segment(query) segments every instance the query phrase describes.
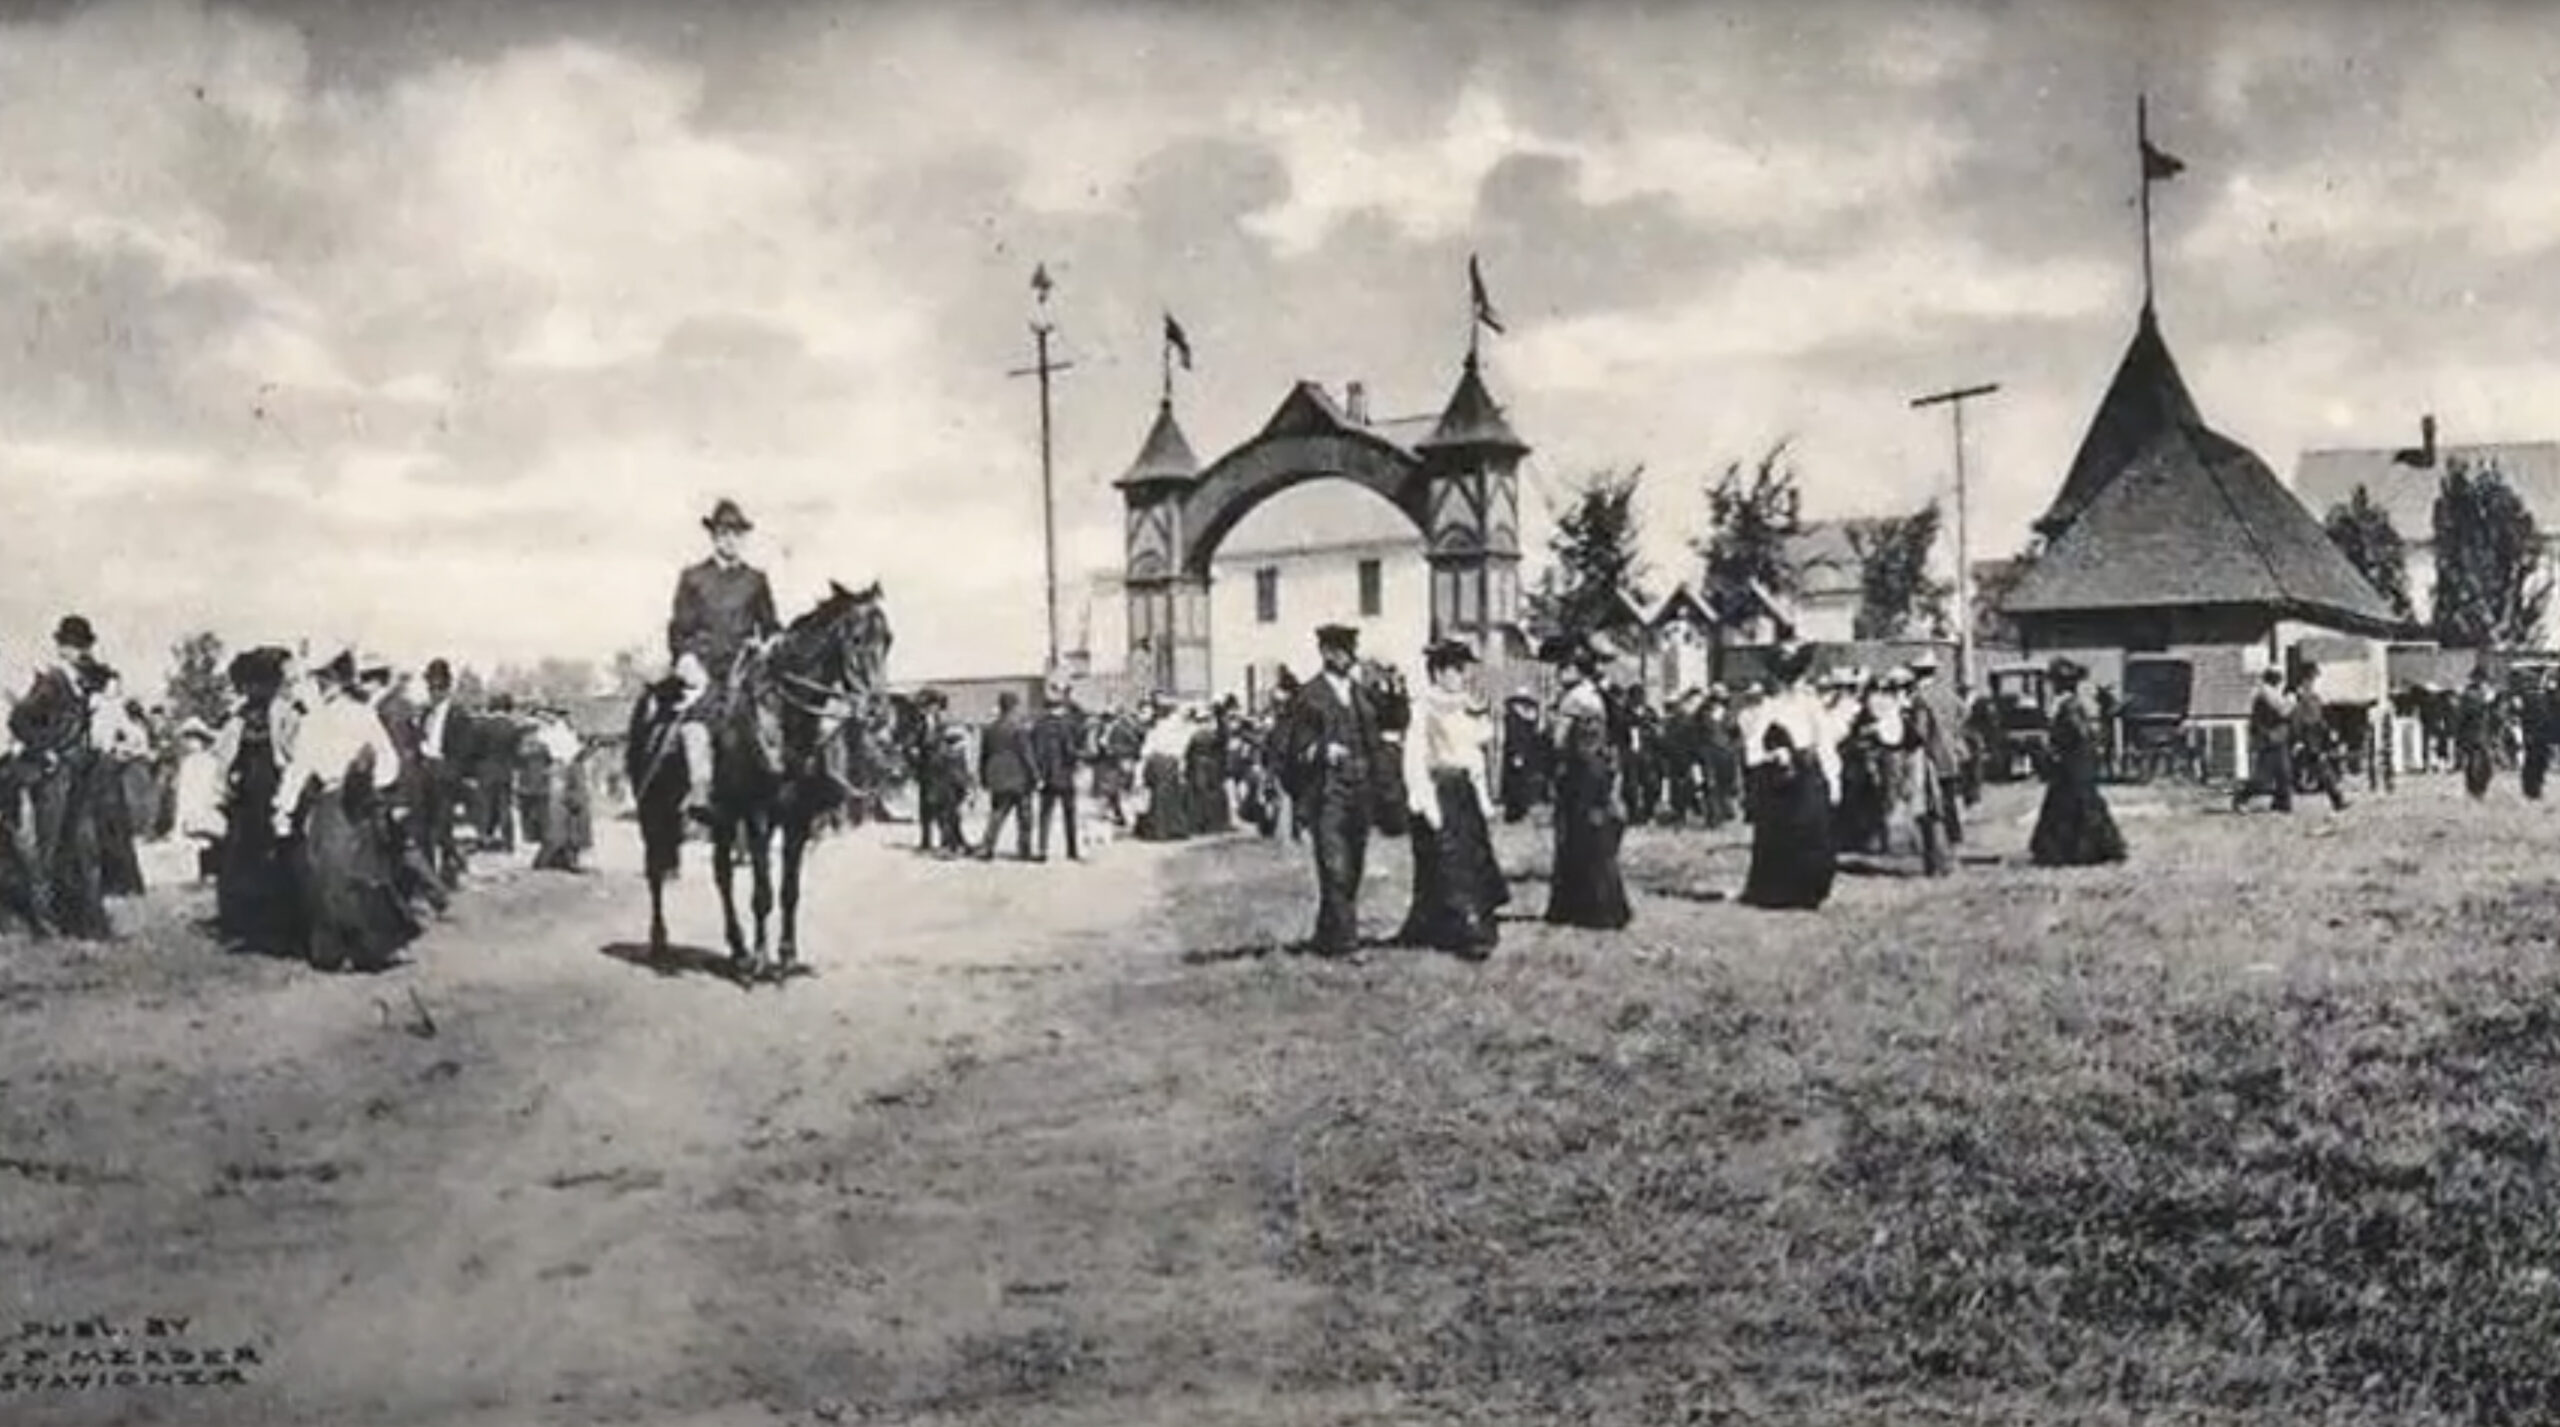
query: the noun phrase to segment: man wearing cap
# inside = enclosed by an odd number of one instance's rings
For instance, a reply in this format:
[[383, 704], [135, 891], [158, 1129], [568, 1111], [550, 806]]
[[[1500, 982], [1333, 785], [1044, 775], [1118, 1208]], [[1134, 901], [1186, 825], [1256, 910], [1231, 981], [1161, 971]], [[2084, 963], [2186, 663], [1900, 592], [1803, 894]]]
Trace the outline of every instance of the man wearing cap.
[[1037, 784], [1028, 731], [1019, 714], [1019, 697], [1009, 689], [999, 695], [999, 706], [994, 718], [981, 729], [978, 752], [978, 781], [989, 797], [985, 832], [977, 853], [981, 860], [994, 860], [999, 837], [1009, 817], [1015, 830], [1016, 854], [1020, 861], [1033, 861], [1031, 802]]
[[1052, 684], [1046, 691], [1045, 706], [1031, 729], [1030, 752], [1038, 790], [1038, 807], [1034, 859], [1046, 862], [1049, 852], [1052, 817], [1063, 815], [1065, 857], [1072, 862], [1080, 860], [1077, 796], [1077, 771], [1084, 735], [1080, 714], [1066, 689]]
[[425, 707], [417, 713], [417, 836], [442, 886], [449, 890], [458, 887], [465, 864], [455, 831], [454, 817], [463, 782], [456, 770], [461, 764], [452, 669], [446, 658], [431, 659], [424, 672]]
[[2259, 688], [2253, 694], [2248, 720], [2250, 767], [2247, 780], [2233, 792], [2231, 806], [2236, 811], [2244, 809], [2262, 793], [2270, 794], [2275, 812], [2288, 813], [2293, 811], [2294, 776], [2292, 742], [2294, 707], [2281, 670], [2271, 667], [2262, 672]]
[[2319, 667], [2315, 660], [2302, 659], [2293, 679], [2292, 737], [2296, 767], [2307, 773], [2313, 789], [2326, 795], [2335, 811], [2344, 811], [2349, 803], [2338, 783], [2334, 733], [2329, 723], [2326, 709], [2316, 690]]
[[1697, 737], [1701, 768], [1701, 812], [1706, 827], [1717, 830], [1735, 821], [1740, 795], [1743, 758], [1743, 736], [1738, 718], [1726, 688], [1719, 682], [1708, 687], [1697, 716]]
[[1527, 818], [1532, 808], [1545, 800], [1549, 755], [1537, 697], [1529, 692], [1512, 693], [1506, 701], [1501, 750], [1502, 761], [1501, 792], [1502, 815], [1506, 823], [1519, 823]]
[[1377, 712], [1369, 691], [1352, 676], [1357, 656], [1357, 629], [1330, 623], [1315, 631], [1322, 668], [1293, 698], [1283, 742], [1290, 794], [1311, 827], [1320, 905], [1311, 950], [1325, 957], [1349, 957], [1358, 954], [1358, 901], [1372, 813], [1373, 779], [1381, 753]]
[[1911, 707], [1921, 742], [1936, 776], [1938, 795], [1936, 813], [1950, 845], [1961, 845], [1963, 838], [1961, 806], [1962, 762], [1958, 752], [1963, 716], [1953, 692], [1938, 679], [1939, 664], [1935, 655], [1923, 651], [1906, 669], [1912, 686]]
[[90, 708], [84, 685], [98, 639], [86, 618], [75, 614], [60, 620], [54, 634], [56, 658], [38, 670], [29, 689], [10, 714], [11, 733], [35, 770], [30, 829], [40, 905], [47, 925], [57, 934], [82, 939], [102, 939], [110, 934], [104, 903], [94, 788], [96, 757], [90, 745]]
[[711, 556], [683, 571], [676, 589], [668, 631], [671, 662], [688, 692], [681, 732], [689, 776], [687, 814], [699, 818], [706, 814], [711, 777], [711, 739], [706, 721], [712, 702], [704, 697], [709, 690], [724, 688], [738, 658], [747, 648], [778, 633], [781, 626], [766, 574], [743, 561], [740, 543], [754, 527], [734, 500], [722, 498], [703, 522], [714, 548]]

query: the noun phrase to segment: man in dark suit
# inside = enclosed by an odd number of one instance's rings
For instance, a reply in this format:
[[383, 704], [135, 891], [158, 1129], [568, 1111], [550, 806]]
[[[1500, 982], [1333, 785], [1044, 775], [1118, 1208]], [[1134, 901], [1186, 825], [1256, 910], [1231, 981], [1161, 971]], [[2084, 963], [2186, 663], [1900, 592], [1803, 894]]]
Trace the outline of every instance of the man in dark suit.
[[84, 688], [88, 670], [94, 667], [97, 638], [88, 620], [76, 614], [63, 617], [55, 632], [56, 660], [38, 671], [27, 693], [10, 712], [10, 731], [35, 777], [31, 801], [30, 831], [43, 918], [51, 932], [76, 939], [102, 940], [112, 935], [104, 904], [96, 807], [96, 755], [90, 743], [90, 703]]
[[1080, 717], [1065, 689], [1050, 689], [1045, 709], [1030, 731], [1030, 753], [1038, 785], [1037, 860], [1047, 860], [1053, 815], [1063, 815], [1065, 852], [1069, 861], [1080, 861], [1076, 776], [1083, 736]]
[[1009, 690], [1000, 695], [998, 713], [981, 733], [978, 778], [988, 797], [988, 821], [978, 854], [982, 861], [994, 859], [997, 838], [1009, 815], [1016, 829], [1018, 857], [1028, 862], [1033, 856], [1029, 801], [1035, 783], [1029, 733], [1019, 717], [1017, 696]]
[[1372, 814], [1373, 780], [1381, 753], [1377, 712], [1370, 694], [1352, 675], [1357, 655], [1357, 630], [1328, 624], [1316, 631], [1322, 671], [1302, 685], [1291, 701], [1284, 743], [1291, 795], [1311, 827], [1320, 905], [1311, 950], [1325, 957], [1355, 957], [1359, 951], [1357, 908]]
[[670, 656], [676, 673], [691, 691], [681, 732], [690, 777], [686, 802], [688, 814], [698, 819], [707, 814], [711, 777], [711, 739], [705, 718], [717, 709], [717, 700], [703, 695], [725, 687], [738, 657], [754, 644], [772, 637], [781, 627], [766, 574], [743, 561], [740, 543], [754, 527], [734, 501], [722, 498], [703, 522], [713, 544], [713, 555], [681, 572], [668, 628]]
[[417, 806], [414, 814], [418, 839], [441, 883], [449, 891], [459, 886], [465, 863], [455, 832], [454, 817], [463, 782], [458, 772], [465, 752], [463, 722], [456, 714], [451, 666], [439, 657], [428, 664], [423, 677], [427, 703], [417, 714]]

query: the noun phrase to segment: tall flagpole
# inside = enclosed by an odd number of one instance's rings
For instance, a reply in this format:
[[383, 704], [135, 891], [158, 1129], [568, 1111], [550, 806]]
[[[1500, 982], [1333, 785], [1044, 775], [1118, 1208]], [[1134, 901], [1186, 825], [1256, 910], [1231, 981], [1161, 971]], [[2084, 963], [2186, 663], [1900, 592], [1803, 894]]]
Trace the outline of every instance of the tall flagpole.
[[1009, 376], [1035, 375], [1038, 380], [1040, 407], [1040, 443], [1044, 536], [1044, 558], [1047, 656], [1046, 675], [1054, 679], [1061, 674], [1062, 643], [1057, 572], [1057, 532], [1054, 495], [1051, 384], [1052, 374], [1072, 368], [1072, 362], [1051, 360], [1050, 343], [1056, 329], [1048, 314], [1047, 300], [1052, 284], [1043, 265], [1036, 270], [1033, 281], [1037, 307], [1029, 326], [1035, 342], [1035, 364], [1011, 370]]
[[2152, 178], [2147, 122], [2147, 94], [2137, 94], [2137, 147], [2143, 288], [2143, 305], [2146, 311], [2153, 307], [2155, 287], [2154, 280], [2151, 200]]

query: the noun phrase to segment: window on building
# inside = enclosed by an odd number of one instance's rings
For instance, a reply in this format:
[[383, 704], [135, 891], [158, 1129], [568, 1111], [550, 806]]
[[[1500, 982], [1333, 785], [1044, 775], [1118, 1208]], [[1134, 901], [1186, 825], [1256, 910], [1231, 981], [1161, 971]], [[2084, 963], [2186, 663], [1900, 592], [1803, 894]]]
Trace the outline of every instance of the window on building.
[[1382, 564], [1377, 559], [1363, 559], [1357, 565], [1360, 616], [1364, 618], [1373, 618], [1382, 614]]
[[1255, 571], [1255, 606], [1257, 623], [1275, 624], [1279, 617], [1279, 572], [1277, 568], [1264, 567]]

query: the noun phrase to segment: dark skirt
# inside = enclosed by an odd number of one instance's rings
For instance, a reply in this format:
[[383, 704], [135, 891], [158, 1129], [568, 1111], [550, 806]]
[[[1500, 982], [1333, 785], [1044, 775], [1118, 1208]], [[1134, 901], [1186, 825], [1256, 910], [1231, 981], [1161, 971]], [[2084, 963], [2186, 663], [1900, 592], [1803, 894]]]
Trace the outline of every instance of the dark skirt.
[[2121, 862], [2127, 857], [2127, 846], [2094, 779], [2065, 777], [2049, 783], [2030, 842], [2032, 862], [2041, 866], [2090, 866]]
[[100, 941], [112, 935], [101, 879], [102, 861], [97, 810], [100, 763], [83, 751], [62, 757], [46, 769], [33, 789], [31, 839], [43, 894], [44, 916], [57, 936]]
[[1751, 858], [1740, 900], [1743, 904], [1766, 909], [1813, 910], [1825, 905], [1836, 877], [1834, 810], [1827, 781], [1816, 758], [1800, 753], [1788, 764], [1763, 763], [1752, 766], [1746, 773], [1746, 793], [1753, 831]]
[[396, 873], [381, 839], [378, 821], [367, 808], [352, 806], [345, 792], [333, 788], [312, 796], [305, 805], [301, 835], [290, 850], [310, 962], [319, 969], [376, 971], [391, 965], [399, 951], [419, 934], [420, 924], [399, 889]]
[[229, 809], [224, 836], [216, 849], [216, 923], [219, 934], [231, 949], [271, 954], [293, 954], [302, 947], [300, 896], [284, 848], [273, 832], [272, 785]]
[[1188, 773], [1183, 760], [1169, 755], [1148, 758], [1144, 770], [1147, 804], [1138, 821], [1136, 836], [1145, 841], [1178, 841], [1192, 836], [1194, 831]]
[[1213, 750], [1205, 754], [1195, 754], [1186, 760], [1192, 811], [1192, 831], [1202, 834], [1222, 834], [1233, 830], [1234, 822], [1232, 803], [1223, 761]]
[[1433, 778], [1440, 823], [1436, 829], [1417, 819], [1409, 819], [1414, 869], [1411, 905], [1396, 942], [1482, 957], [1498, 943], [1497, 911], [1510, 901], [1510, 892], [1495, 855], [1487, 822], [1472, 778], [1461, 770], [1434, 770]]
[[136, 815], [124, 759], [100, 763], [96, 789], [96, 811], [100, 889], [104, 897], [127, 898], [140, 896], [146, 891], [138, 854]]
[[1619, 861], [1625, 819], [1599, 791], [1586, 791], [1577, 778], [1558, 786], [1555, 813], [1555, 849], [1546, 921], [1553, 924], [1615, 931], [1630, 925], [1632, 914]]

